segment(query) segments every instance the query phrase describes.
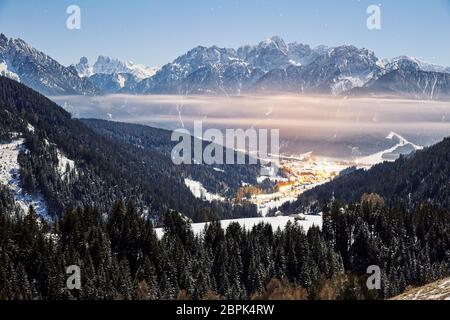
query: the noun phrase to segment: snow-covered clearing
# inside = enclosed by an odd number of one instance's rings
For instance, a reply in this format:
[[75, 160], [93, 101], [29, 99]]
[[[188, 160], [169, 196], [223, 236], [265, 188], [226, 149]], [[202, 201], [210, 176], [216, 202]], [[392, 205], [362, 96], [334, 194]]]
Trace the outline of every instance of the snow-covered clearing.
[[[304, 228], [305, 232], [306, 231], [313, 226], [322, 227], [322, 216], [318, 215], [307, 215], [304, 221], [300, 220], [296, 221], [297, 220], [293, 217], [284, 216], [272, 217], [246, 218], [242, 219], [226, 220], [221, 220], [220, 222], [223, 229], [226, 229], [230, 224], [234, 223], [238, 223], [247, 230], [251, 230], [255, 226], [261, 223], [265, 223], [271, 225], [274, 231], [279, 228], [282, 230], [284, 229], [289, 221], [293, 223], [297, 223]], [[191, 225], [194, 234], [199, 235], [203, 232], [207, 223], [195, 223]], [[158, 238], [162, 238], [164, 232], [162, 228], [155, 229]]]
[[44, 200], [41, 196], [28, 194], [20, 187], [20, 169], [18, 161], [18, 156], [21, 151], [25, 149], [24, 143], [24, 139], [17, 139], [7, 143], [0, 143], [0, 184], [8, 186], [14, 195], [17, 205], [27, 214], [30, 204], [34, 207], [38, 215], [44, 218], [48, 218], [48, 211]]
[[186, 186], [187, 186], [195, 197], [209, 201], [225, 201], [225, 198], [219, 195], [208, 192], [203, 186], [200, 182], [186, 178], [184, 181]]

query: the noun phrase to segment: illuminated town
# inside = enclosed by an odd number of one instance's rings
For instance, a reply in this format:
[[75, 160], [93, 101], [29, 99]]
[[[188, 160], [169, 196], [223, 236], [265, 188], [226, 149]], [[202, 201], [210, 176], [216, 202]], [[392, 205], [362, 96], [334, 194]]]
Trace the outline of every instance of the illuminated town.
[[275, 189], [275, 193], [261, 193], [253, 194], [249, 200], [258, 206], [259, 212], [262, 216], [266, 216], [271, 209], [274, 209], [286, 202], [291, 202], [296, 200], [300, 194], [321, 184], [328, 182], [337, 176], [344, 170], [355, 165], [353, 162], [340, 160], [336, 160], [317, 157], [310, 153], [299, 156], [281, 156], [277, 164], [280, 170], [280, 174], [276, 177], [262, 176], [257, 181], [261, 183], [268, 179], [276, 183]]

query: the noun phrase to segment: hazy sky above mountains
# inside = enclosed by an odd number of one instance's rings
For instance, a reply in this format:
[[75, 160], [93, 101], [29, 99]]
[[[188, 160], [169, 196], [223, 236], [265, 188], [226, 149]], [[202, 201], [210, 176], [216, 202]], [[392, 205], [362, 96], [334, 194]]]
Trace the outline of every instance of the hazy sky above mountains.
[[[450, 65], [450, 0], [413, 1], [407, 0], [254, 0], [131, 0], [127, 1], [87, 0], [39, 0], [0, 0], [0, 31], [11, 37], [21, 37], [35, 47], [47, 53], [64, 64], [71, 64], [84, 55], [91, 60], [102, 54], [153, 66], [161, 66], [198, 45], [217, 45], [221, 47], [237, 47], [243, 44], [255, 44], [273, 35], [279, 35], [289, 42], [297, 41], [315, 46], [320, 44], [331, 45], [350, 44], [373, 49], [379, 57], [391, 57], [406, 54], [444, 65]], [[75, 3], [81, 8], [82, 30], [67, 30], [66, 25], [66, 7]], [[378, 31], [369, 31], [366, 26], [367, 17], [366, 8], [373, 3], [381, 7], [382, 29]]]

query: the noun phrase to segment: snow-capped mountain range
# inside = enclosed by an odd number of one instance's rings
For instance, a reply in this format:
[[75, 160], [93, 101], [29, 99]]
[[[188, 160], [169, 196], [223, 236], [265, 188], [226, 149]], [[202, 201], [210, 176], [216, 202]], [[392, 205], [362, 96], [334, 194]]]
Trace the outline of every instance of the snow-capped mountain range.
[[450, 97], [450, 69], [425, 62], [415, 58], [401, 57], [390, 60], [380, 60], [373, 51], [348, 45], [330, 48], [323, 46], [312, 48], [307, 45], [296, 43], [286, 43], [279, 37], [273, 37], [254, 46], [245, 46], [236, 50], [216, 47], [196, 47], [160, 69], [153, 77], [141, 81], [132, 92], [138, 94], [168, 93], [187, 94], [239, 94], [243, 92], [266, 92], [316, 93], [337, 95], [344, 94], [387, 94], [404, 95], [422, 99], [438, 99]]
[[379, 59], [373, 51], [348, 45], [333, 47], [320, 46], [313, 48], [308, 45], [299, 43], [287, 43], [281, 38], [276, 36], [252, 46], [248, 45], [236, 49], [198, 46], [158, 69], [103, 56], [99, 57], [92, 66], [86, 57], [82, 57], [79, 62], [68, 67], [63, 66], [45, 54], [36, 50], [19, 39], [9, 39], [0, 35], [0, 74], [20, 81], [36, 90], [48, 95], [75, 94], [91, 95], [117, 93], [148, 94], [194, 94], [237, 95], [243, 93], [271, 93], [278, 92], [344, 95], [398, 95], [421, 99], [448, 99], [450, 95], [450, 68], [426, 62], [416, 58], [403, 56], [392, 59]]
[[130, 61], [120, 61], [119, 59], [103, 56], [99, 56], [96, 61], [92, 67], [86, 57], [82, 57], [78, 63], [73, 65], [77, 71], [80, 77], [90, 77], [95, 74], [130, 74], [139, 79], [143, 79], [148, 78], [152, 76], [156, 73], [157, 69], [134, 63]]
[[156, 73], [157, 69], [134, 63], [130, 61], [121, 61], [117, 59], [104, 56], [99, 56], [96, 62], [91, 66], [86, 57], [82, 57], [78, 64], [73, 65], [80, 77], [89, 79], [103, 94], [116, 93], [123, 91], [128, 92], [132, 90], [137, 84], [139, 82], [154, 75]]

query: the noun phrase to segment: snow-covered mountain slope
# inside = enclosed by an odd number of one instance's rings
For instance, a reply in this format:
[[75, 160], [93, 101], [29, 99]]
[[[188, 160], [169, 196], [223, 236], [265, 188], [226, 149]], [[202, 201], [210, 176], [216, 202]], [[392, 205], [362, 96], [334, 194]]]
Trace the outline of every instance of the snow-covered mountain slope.
[[224, 86], [224, 82], [234, 82], [233, 86], [242, 87], [251, 77], [254, 68], [246, 63], [238, 57], [236, 51], [232, 49], [219, 48], [214, 46], [209, 48], [199, 46], [179, 57], [171, 63], [165, 65], [152, 77], [143, 81], [138, 85], [136, 93], [215, 93], [220, 94], [227, 93], [229, 88]]
[[284, 70], [276, 69], [269, 72], [258, 81], [256, 88], [260, 91], [285, 91], [301, 93], [308, 92], [334, 94], [340, 94], [353, 88], [362, 86], [368, 82], [381, 71], [377, 58], [372, 51], [365, 49], [359, 49], [353, 46], [342, 46], [325, 50], [312, 62], [307, 65], [299, 66], [289, 66]]
[[85, 77], [89, 77], [93, 75], [94, 73], [93, 67], [90, 65], [88, 60], [86, 57], [82, 57], [78, 63], [72, 65], [75, 69], [80, 77], [84, 78]]
[[450, 99], [450, 74], [448, 73], [429, 71], [423, 71], [420, 65], [413, 61], [404, 59], [387, 66], [379, 76], [375, 77], [364, 86], [352, 90], [351, 94], [356, 95], [384, 95], [403, 96], [409, 98], [435, 100]]
[[143, 79], [148, 78], [154, 75], [156, 71], [156, 68], [149, 67], [143, 66], [145, 65], [136, 64], [130, 61], [120, 61], [120, 60], [103, 56], [99, 56], [93, 67], [93, 71], [95, 74], [104, 73], [108, 74], [121, 73], [129, 73], [133, 75], [139, 79]]
[[447, 279], [440, 280], [430, 284], [417, 288], [412, 289], [396, 297], [392, 298], [392, 300], [450, 300], [450, 278], [445, 278]]
[[16, 203], [22, 211], [23, 214], [28, 213], [29, 207], [33, 206], [37, 214], [41, 217], [48, 218], [48, 210], [45, 201], [41, 195], [37, 194], [29, 194], [22, 189], [20, 175], [20, 167], [18, 161], [19, 153], [24, 150], [26, 150], [24, 143], [24, 139], [18, 138], [6, 143], [0, 143], [0, 185], [4, 185], [8, 187], [14, 196]]
[[406, 56], [400, 56], [392, 59], [384, 59], [383, 58], [382, 63], [388, 70], [397, 69], [399, 64], [403, 62], [408, 61], [418, 65], [419, 69], [423, 71], [430, 72], [450, 73], [450, 67], [447, 67], [428, 62], [414, 57]]
[[307, 45], [300, 44], [296, 43], [288, 44], [281, 38], [277, 36], [273, 37], [261, 42], [255, 46], [244, 46], [238, 49], [237, 52], [239, 58], [254, 66], [255, 67], [267, 72], [274, 69], [282, 69], [287, 67], [290, 65], [300, 66], [308, 63], [310, 59], [309, 59], [313, 54], [313, 50]]
[[104, 56], [99, 56], [94, 65], [90, 65], [88, 60], [86, 57], [82, 57], [78, 63], [71, 66], [77, 72], [80, 77], [88, 79], [102, 94], [120, 93], [126, 93], [134, 91], [137, 84], [142, 80], [151, 77], [156, 73], [157, 69], [134, 63], [130, 61], [121, 61], [117, 59]]
[[89, 77], [89, 80], [104, 94], [124, 92], [124, 93], [132, 91], [135, 86], [139, 83], [139, 79], [138, 79], [133, 75], [129, 73], [125, 73], [105, 74], [99, 73], [93, 75]]
[[4, 65], [12, 72], [19, 77], [21, 82], [41, 93], [48, 95], [61, 95], [76, 94], [91, 95], [99, 93], [95, 88], [87, 79], [81, 79], [75, 71], [60, 64], [54, 59], [30, 46], [24, 41], [20, 39], [9, 39], [4, 35], [0, 33], [0, 62]]
[[390, 132], [386, 139], [391, 140], [396, 144], [388, 149], [379, 152], [356, 160], [359, 165], [372, 166], [382, 162], [387, 161], [391, 162], [396, 160], [402, 155], [407, 155], [418, 150], [422, 150], [424, 146], [419, 146], [407, 140], [400, 135], [394, 132]]

